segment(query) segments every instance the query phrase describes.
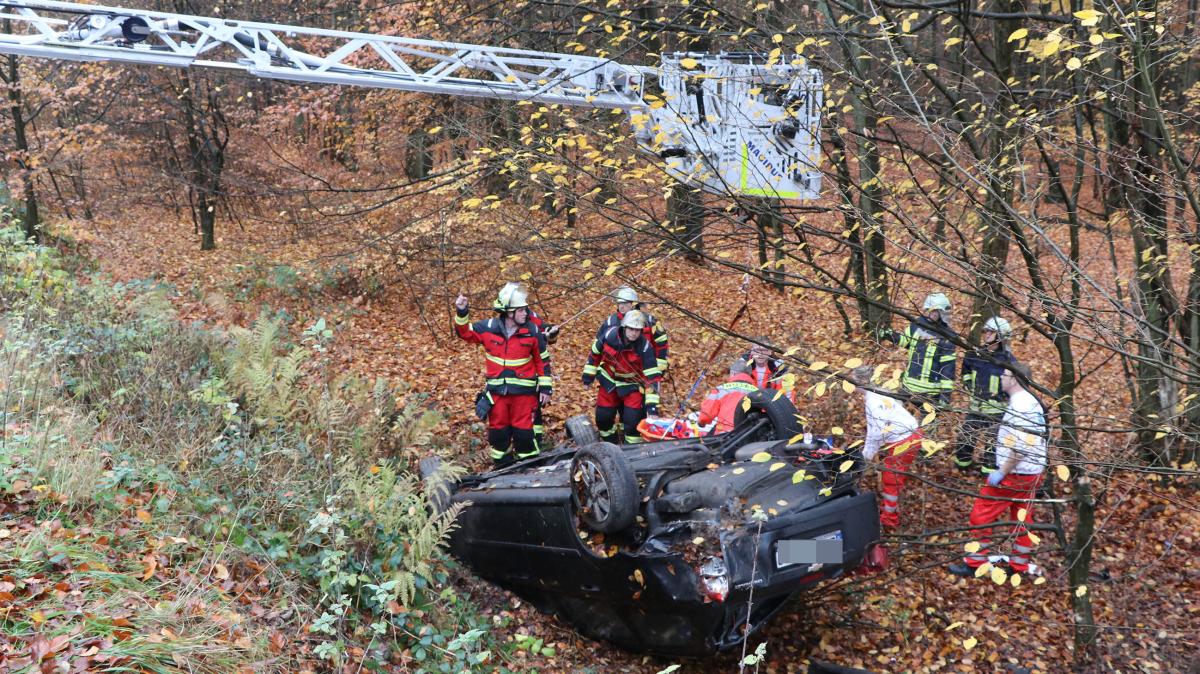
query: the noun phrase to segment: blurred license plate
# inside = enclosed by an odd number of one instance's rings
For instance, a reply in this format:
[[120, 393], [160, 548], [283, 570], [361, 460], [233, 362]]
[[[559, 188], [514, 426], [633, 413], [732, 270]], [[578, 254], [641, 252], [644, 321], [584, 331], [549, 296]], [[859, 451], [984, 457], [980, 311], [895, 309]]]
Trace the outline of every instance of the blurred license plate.
[[819, 536], [814, 539], [790, 539], [778, 541], [776, 545], [776, 564], [777, 568], [800, 564], [820, 565], [829, 564], [840, 564], [843, 560], [843, 547], [842, 532], [840, 530]]

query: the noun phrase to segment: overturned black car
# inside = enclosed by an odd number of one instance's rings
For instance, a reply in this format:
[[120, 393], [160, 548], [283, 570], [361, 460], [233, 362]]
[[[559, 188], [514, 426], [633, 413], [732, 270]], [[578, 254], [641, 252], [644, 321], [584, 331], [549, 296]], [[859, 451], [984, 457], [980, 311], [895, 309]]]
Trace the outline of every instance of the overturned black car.
[[751, 394], [732, 431], [717, 436], [653, 442], [623, 447], [601, 442], [586, 417], [567, 420], [568, 441], [549, 453], [493, 472], [469, 476], [455, 485], [450, 499], [469, 502], [451, 539], [451, 552], [478, 575], [511, 590], [545, 611], [556, 613], [583, 634], [634, 651], [673, 656], [698, 656], [738, 645], [798, 593], [823, 580], [838, 577], [878, 558], [879, 523], [875, 495], [856, 486], [863, 464], [860, 454], [835, 449], [826, 441], [792, 443], [803, 435], [794, 406], [786, 399], [762, 392]]

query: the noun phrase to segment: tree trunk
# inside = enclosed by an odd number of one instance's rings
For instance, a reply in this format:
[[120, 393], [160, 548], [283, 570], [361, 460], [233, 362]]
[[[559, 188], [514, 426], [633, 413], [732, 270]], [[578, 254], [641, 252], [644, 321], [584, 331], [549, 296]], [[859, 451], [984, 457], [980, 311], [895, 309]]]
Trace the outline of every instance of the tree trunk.
[[704, 229], [704, 211], [702, 194], [697, 190], [674, 180], [668, 192], [667, 205], [667, 216], [671, 234], [677, 245], [684, 253], [686, 258], [693, 261], [699, 261], [704, 247], [703, 235]]
[[[9, 110], [14, 128], [14, 141], [17, 153], [17, 162], [23, 200], [22, 225], [26, 238], [36, 241], [41, 240], [39, 211], [33, 172], [29, 167], [30, 147], [28, 137], [28, 120], [25, 115], [24, 102], [21, 87], [19, 57], [12, 55], [5, 56], [7, 63], [7, 71], [2, 77], [8, 88]], [[11, 20], [5, 19], [5, 32], [11, 32]]]

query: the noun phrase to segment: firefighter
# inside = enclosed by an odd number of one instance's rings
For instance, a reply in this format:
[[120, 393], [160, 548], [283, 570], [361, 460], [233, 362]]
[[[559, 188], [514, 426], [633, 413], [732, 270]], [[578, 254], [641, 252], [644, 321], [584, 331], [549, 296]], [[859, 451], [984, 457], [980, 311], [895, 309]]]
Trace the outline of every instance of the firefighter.
[[[646, 321], [645, 334], [647, 339], [653, 346], [659, 367], [662, 372], [666, 374], [669, 364], [669, 342], [667, 333], [664, 325], [648, 312], [642, 311]], [[626, 313], [635, 309], [641, 311], [641, 306], [638, 294], [634, 289], [628, 286], [622, 286], [613, 294], [618, 310], [604, 321], [597, 333], [597, 339], [611, 328], [620, 326]]]
[[726, 382], [711, 390], [702, 404], [699, 415], [699, 424], [706, 427], [716, 421], [716, 426], [713, 433], [724, 433], [733, 429], [738, 407], [744, 397], [750, 393], [760, 390], [746, 360], [740, 356], [730, 365], [728, 378]]
[[1033, 521], [1033, 500], [1042, 481], [1047, 462], [1047, 431], [1044, 407], [1026, 387], [1031, 379], [1029, 366], [1015, 361], [1001, 376], [1001, 387], [1008, 396], [1008, 403], [1000, 424], [995, 447], [996, 463], [975, 501], [969, 519], [980, 548], [967, 554], [961, 563], [952, 564], [948, 569], [953, 575], [972, 576], [979, 567], [988, 562], [992, 535], [991, 524], [1004, 518], [1017, 523], [1014, 532], [1016, 536], [1009, 562], [1012, 571], [1018, 573], [1037, 573], [1036, 566], [1029, 561], [1034, 542], [1027, 528]]
[[[529, 308], [527, 320], [541, 332], [545, 341], [545, 346], [553, 345], [557, 340], [560, 330], [560, 326], [544, 322], [541, 316]], [[534, 426], [535, 440], [539, 448], [543, 445], [544, 425], [543, 407], [539, 400], [534, 415]], [[515, 291], [523, 291], [521, 284], [514, 282], [509, 282], [501, 290], [497, 299], [493, 304], [493, 309], [499, 312], [504, 310], [500, 298]], [[548, 349], [542, 349], [541, 356], [545, 369], [545, 374], [548, 378], [552, 376], [550, 353]]]
[[[794, 402], [794, 391], [789, 384], [785, 386], [785, 377], [788, 373], [788, 366], [781, 359], [773, 358], [768, 347], [755, 343], [741, 358], [746, 364], [755, 384], [758, 388], [770, 390], [783, 390], [788, 399]], [[766, 342], [765, 338], [758, 337], [755, 342]]]
[[502, 289], [494, 306], [498, 316], [472, 323], [468, 319], [468, 299], [460, 294], [455, 302], [455, 329], [461, 339], [484, 346], [486, 361], [486, 386], [476, 411], [486, 411], [491, 457], [498, 467], [538, 454], [539, 450], [533, 429], [535, 409], [540, 405], [549, 405], [552, 391], [552, 382], [541, 355], [546, 351], [545, 337], [528, 319], [527, 293], [519, 286], [509, 284]]
[[654, 348], [645, 335], [646, 317], [641, 311], [633, 309], [624, 313], [619, 326], [609, 328], [596, 338], [582, 375], [583, 384], [588, 387], [599, 377], [600, 383], [596, 405], [596, 424], [602, 439], [614, 443], [618, 436], [616, 424], [619, 414], [623, 427], [624, 442], [632, 444], [642, 441], [637, 425], [647, 414], [656, 415], [659, 402], [658, 385], [661, 375]]
[[1002, 390], [1000, 382], [1003, 371], [1015, 361], [1009, 346], [1011, 328], [1008, 321], [1000, 317], [992, 317], [985, 322], [981, 332], [980, 347], [972, 351], [964, 357], [962, 369], [962, 383], [970, 398], [968, 412], [961, 425], [956, 444], [954, 461], [957, 467], [964, 472], [970, 471], [974, 465], [975, 448], [981, 438], [984, 442], [983, 458], [980, 466], [983, 473], [989, 473], [995, 461], [992, 443], [995, 439], [997, 429], [1008, 402], [1007, 394]]
[[869, 364], [857, 368], [851, 373], [852, 381], [863, 391], [866, 422], [866, 434], [862, 452], [865, 459], [869, 462], [882, 453], [880, 522], [884, 527], [893, 528], [900, 526], [900, 495], [914, 460], [922, 448], [923, 436], [916, 419], [898, 400], [867, 388], [871, 384], [873, 369]]
[[932, 293], [925, 298], [922, 308], [922, 314], [903, 331], [898, 333], [888, 327], [880, 330], [879, 336], [907, 350], [907, 366], [900, 383], [918, 409], [927, 401], [943, 408], [947, 404], [954, 385], [955, 375], [955, 342], [958, 338], [947, 322], [951, 305], [946, 295], [942, 293]]

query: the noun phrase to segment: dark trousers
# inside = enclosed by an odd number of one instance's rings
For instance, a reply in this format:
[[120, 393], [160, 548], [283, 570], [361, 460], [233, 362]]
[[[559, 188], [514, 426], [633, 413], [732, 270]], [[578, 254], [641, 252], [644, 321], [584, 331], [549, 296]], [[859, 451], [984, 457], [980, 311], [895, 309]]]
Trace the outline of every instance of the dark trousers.
[[974, 464], [974, 454], [979, 441], [983, 440], [984, 448], [980, 465], [983, 472], [989, 472], [995, 467], [995, 442], [1002, 415], [990, 415], [977, 412], [970, 412], [965, 416], [960, 427], [956, 440], [954, 460], [957, 466], [964, 469], [969, 468]]

